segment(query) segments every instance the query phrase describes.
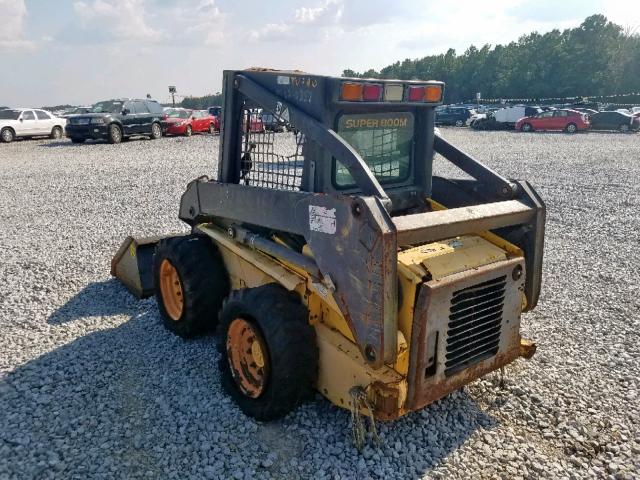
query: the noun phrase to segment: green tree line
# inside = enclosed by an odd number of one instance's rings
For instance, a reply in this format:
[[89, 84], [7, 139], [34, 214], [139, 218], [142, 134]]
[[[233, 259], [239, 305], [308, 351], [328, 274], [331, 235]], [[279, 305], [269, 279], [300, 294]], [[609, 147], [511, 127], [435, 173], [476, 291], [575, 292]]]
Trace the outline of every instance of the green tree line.
[[461, 56], [452, 48], [443, 54], [427, 56], [419, 59], [407, 59], [382, 68], [379, 72], [372, 69], [362, 73], [349, 70], [342, 72], [345, 77], [413, 79], [434, 79], [446, 82], [445, 100], [450, 103], [474, 99], [477, 92], [481, 92], [483, 98], [540, 98], [607, 95], [640, 91], [640, 35], [609, 21], [604, 15], [591, 15], [578, 27], [561, 31], [556, 29], [542, 35], [536, 32], [528, 34], [509, 44], [492, 46], [487, 44], [479, 48], [472, 45]]
[[180, 105], [184, 108], [200, 110], [205, 109], [212, 106], [222, 106], [223, 97], [221, 93], [217, 93], [198, 97], [185, 97], [182, 101]]

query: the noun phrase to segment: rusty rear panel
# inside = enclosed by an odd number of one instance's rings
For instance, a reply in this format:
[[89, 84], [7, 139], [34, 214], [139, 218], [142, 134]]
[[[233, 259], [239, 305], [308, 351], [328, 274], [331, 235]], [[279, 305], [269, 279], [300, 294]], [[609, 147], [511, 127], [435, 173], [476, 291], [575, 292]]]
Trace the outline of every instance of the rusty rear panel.
[[520, 318], [524, 288], [524, 259], [513, 258], [449, 276], [439, 280], [432, 280], [421, 284], [413, 322], [408, 379], [409, 387], [406, 410], [417, 410], [483, 375], [515, 360], [520, 355]]

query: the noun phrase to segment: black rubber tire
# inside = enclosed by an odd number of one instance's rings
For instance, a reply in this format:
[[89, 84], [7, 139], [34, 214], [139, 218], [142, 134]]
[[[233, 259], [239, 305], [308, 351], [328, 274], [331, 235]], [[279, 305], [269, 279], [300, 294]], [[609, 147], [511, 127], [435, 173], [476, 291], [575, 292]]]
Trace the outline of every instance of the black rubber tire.
[[521, 131], [526, 133], [529, 132], [533, 132], [534, 130], [531, 124], [529, 123], [523, 123], [521, 127]]
[[162, 137], [162, 129], [160, 124], [156, 122], [153, 122], [151, 126], [151, 130], [150, 139], [154, 140], [159, 139]]
[[108, 142], [111, 144], [116, 144], [121, 143], [123, 135], [122, 130], [119, 126], [115, 124], [112, 124], [108, 126]]
[[465, 125], [464, 121], [460, 120], [456, 120], [455, 122], [455, 126], [458, 127], [463, 127]]
[[569, 123], [565, 128], [565, 132], [571, 134], [573, 134], [577, 132], [577, 126], [573, 123]]
[[190, 137], [192, 134], [192, 127], [189, 125], [188, 125], [185, 130], [185, 132], [184, 136], [186, 137]]
[[85, 143], [85, 140], [87, 139], [81, 138], [73, 138], [72, 136], [71, 141], [72, 143], [77, 144]]
[[16, 136], [14, 130], [8, 127], [6, 127], [0, 131], [0, 141], [4, 143], [10, 143], [15, 140]]
[[63, 134], [62, 128], [58, 126], [54, 126], [52, 130], [50, 136], [51, 139], [58, 140], [62, 138]]
[[[293, 410], [301, 403], [311, 398], [318, 372], [318, 351], [315, 330], [308, 322], [308, 312], [296, 293], [288, 291], [279, 284], [271, 283], [259, 287], [234, 290], [224, 304], [219, 319], [217, 346], [221, 355], [219, 366], [223, 388], [234, 400], [245, 414], [260, 421], [274, 420], [283, 417]], [[256, 399], [243, 394], [234, 380], [228, 358], [226, 343], [229, 326], [235, 318], [242, 318], [251, 322], [258, 327], [266, 343], [270, 370], [265, 390]]]
[[216, 130], [215, 129], [215, 125], [212, 123], [210, 123], [209, 128], [208, 130], [209, 134], [215, 134]]
[[[225, 298], [229, 292], [229, 277], [219, 251], [209, 238], [193, 234], [188, 236], [164, 239], [159, 242], [155, 249], [153, 270], [155, 293], [163, 324], [168, 330], [183, 338], [192, 338], [215, 330], [217, 323], [217, 316]], [[174, 320], [167, 314], [160, 289], [159, 275], [161, 262], [167, 258], [178, 272], [183, 294], [183, 309], [182, 314], [178, 320]]]

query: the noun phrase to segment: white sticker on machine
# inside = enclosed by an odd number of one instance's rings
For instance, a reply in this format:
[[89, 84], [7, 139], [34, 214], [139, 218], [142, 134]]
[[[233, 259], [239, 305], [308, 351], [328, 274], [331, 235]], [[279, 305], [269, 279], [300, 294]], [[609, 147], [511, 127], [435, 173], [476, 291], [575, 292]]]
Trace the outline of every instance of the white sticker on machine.
[[288, 76], [283, 76], [279, 75], [278, 77], [277, 75], [277, 83], [280, 85], [289, 85], [290, 83], [290, 77]]
[[330, 209], [320, 206], [309, 205], [309, 222], [310, 230], [330, 234], [336, 234], [336, 209]]

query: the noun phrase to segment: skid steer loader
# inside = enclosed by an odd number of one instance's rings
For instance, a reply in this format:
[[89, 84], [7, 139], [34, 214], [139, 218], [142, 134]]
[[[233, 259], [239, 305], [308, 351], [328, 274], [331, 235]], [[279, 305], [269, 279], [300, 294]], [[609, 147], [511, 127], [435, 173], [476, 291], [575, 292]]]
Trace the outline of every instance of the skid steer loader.
[[[216, 330], [222, 384], [244, 413], [262, 421], [286, 415], [316, 390], [337, 406], [380, 420], [393, 419], [421, 408], [480, 377], [535, 352], [535, 344], [520, 338], [520, 314], [535, 307], [540, 293], [545, 217], [545, 205], [528, 182], [506, 179], [434, 133], [434, 108], [443, 101], [444, 83], [432, 81], [368, 80], [312, 75], [297, 71], [249, 70], [223, 72], [224, 97], [217, 176], [193, 179], [180, 199], [179, 217], [191, 227], [191, 234], [141, 239], [127, 238], [112, 261], [112, 273], [140, 298], [155, 294], [165, 328], [185, 338]], [[432, 175], [434, 151], [466, 173], [467, 179], [450, 179]], [[258, 129], [260, 112], [272, 115], [286, 126], [284, 133]]]

